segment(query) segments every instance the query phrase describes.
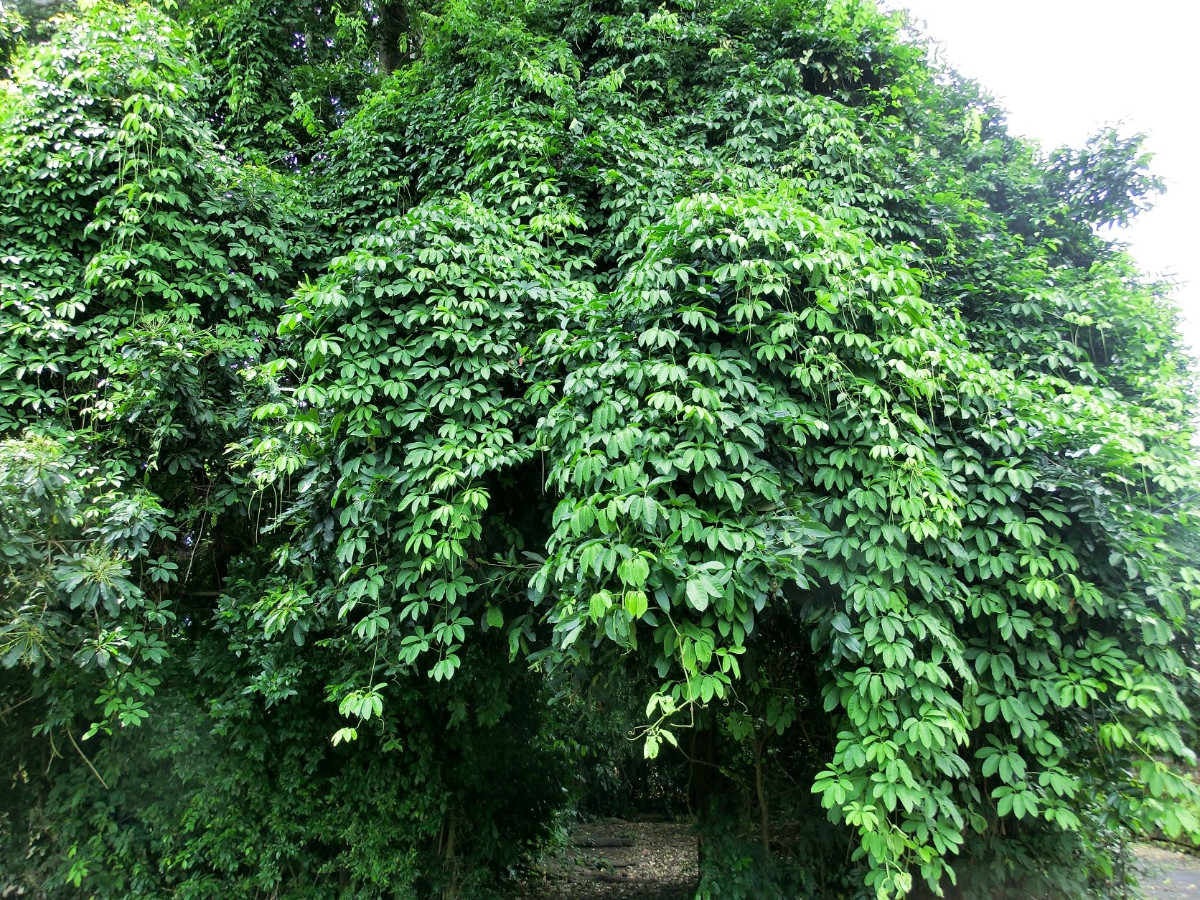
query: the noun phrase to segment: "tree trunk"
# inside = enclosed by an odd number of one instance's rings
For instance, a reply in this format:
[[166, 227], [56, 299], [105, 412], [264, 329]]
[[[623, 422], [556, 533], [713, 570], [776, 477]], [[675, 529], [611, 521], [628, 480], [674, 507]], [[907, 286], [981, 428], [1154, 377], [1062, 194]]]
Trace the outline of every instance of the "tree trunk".
[[760, 742], [755, 735], [754, 748], [755, 783], [760, 818], [760, 837], [766, 859], [769, 859], [771, 854], [771, 838], [770, 815], [763, 768], [763, 755], [766, 736]]
[[401, 51], [400, 40], [408, 34], [409, 22], [408, 10], [403, 0], [387, 0], [379, 5], [378, 17], [378, 49], [380, 70], [386, 74], [394, 72], [402, 64], [404, 55]]
[[700, 826], [697, 830], [697, 848], [699, 859], [704, 860], [707, 850], [703, 842], [706, 827], [718, 826], [741, 819], [738, 788], [721, 769], [720, 735], [716, 723], [706, 718], [697, 723], [693, 730], [690, 751], [690, 772], [688, 790], [689, 805]]

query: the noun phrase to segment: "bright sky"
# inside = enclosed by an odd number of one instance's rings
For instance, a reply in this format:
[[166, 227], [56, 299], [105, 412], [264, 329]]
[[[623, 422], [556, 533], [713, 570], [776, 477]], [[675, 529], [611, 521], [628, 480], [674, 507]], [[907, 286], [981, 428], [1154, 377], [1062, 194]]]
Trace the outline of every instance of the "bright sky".
[[1200, 356], [1200, 84], [1196, 44], [1200, 36], [1200, 4], [1192, 0], [1139, 0], [1133, 3], [1110, 0], [882, 0], [886, 8], [906, 7], [928, 26], [922, 30], [941, 44], [941, 57], [961, 73], [979, 81], [1008, 109], [1010, 130], [1038, 140], [1046, 150], [1066, 144], [1078, 146], [1103, 125], [1123, 122], [1122, 133], [1146, 132], [1148, 149], [1156, 155], [1152, 170], [1167, 181], [1167, 192], [1155, 207], [1117, 235], [1130, 244], [1144, 271], [1173, 277], [1180, 283], [1174, 295], [1185, 317], [1184, 338]]

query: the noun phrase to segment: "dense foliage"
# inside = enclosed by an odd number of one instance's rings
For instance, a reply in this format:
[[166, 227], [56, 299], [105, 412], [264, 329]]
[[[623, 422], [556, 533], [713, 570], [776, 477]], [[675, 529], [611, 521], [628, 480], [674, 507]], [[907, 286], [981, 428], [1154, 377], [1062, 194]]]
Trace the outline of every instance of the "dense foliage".
[[[494, 896], [570, 804], [689, 803], [702, 836], [701, 896], [896, 897], [916, 893], [1058, 898], [1126, 895], [1125, 844], [1134, 831], [1198, 834], [1192, 750], [1199, 573], [1191, 383], [1170, 303], [1103, 231], [1138, 213], [1159, 188], [1137, 139], [1106, 130], [1084, 147], [1047, 153], [1007, 133], [1002, 114], [978, 87], [932, 65], [904, 19], [857, 1], [470, 0], [338, 5], [94, 2], [34, 26], [0, 6], [0, 413], [0, 761], [0, 886], [47, 896]], [[692, 760], [686, 790], [672, 766]]]

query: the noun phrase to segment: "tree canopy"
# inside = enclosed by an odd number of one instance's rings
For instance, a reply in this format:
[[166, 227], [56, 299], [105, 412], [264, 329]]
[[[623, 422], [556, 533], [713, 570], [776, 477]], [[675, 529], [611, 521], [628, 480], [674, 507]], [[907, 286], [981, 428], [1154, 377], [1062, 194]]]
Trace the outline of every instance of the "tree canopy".
[[[1160, 191], [1138, 137], [1106, 129], [1081, 148], [1046, 151], [1007, 132], [1003, 112], [980, 87], [936, 65], [905, 17], [857, 0], [436, 0], [339, 5], [96, 0], [46, 19], [44, 3], [0, 13], [0, 483], [0, 744], [7, 794], [0, 802], [0, 886], [36, 896], [491, 896], [585, 790], [582, 768], [626, 728], [656, 765], [684, 754], [694, 762], [691, 807], [704, 834], [701, 897], [1126, 896], [1126, 840], [1135, 831], [1200, 836], [1193, 736], [1199, 573], [1193, 379], [1166, 287], [1143, 278], [1112, 234]], [[598, 688], [622, 703], [589, 703]]]

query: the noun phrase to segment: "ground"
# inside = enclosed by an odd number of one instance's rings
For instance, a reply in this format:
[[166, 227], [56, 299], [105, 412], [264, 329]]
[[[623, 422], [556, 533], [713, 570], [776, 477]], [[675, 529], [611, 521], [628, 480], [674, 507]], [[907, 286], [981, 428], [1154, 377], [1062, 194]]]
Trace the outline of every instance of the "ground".
[[[531, 900], [612, 900], [619, 897], [640, 900], [691, 900], [697, 877], [696, 839], [689, 825], [676, 823], [606, 819], [580, 825], [572, 832], [569, 843], [530, 876], [519, 896]], [[1146, 900], [1200, 900], [1200, 858], [1149, 844], [1136, 848]]]
[[608, 900], [612, 898], [637, 898], [641, 900], [691, 900], [697, 877], [696, 839], [689, 824], [606, 819], [578, 826], [572, 833], [569, 846], [558, 852], [528, 882], [524, 896], [541, 900]]
[[1141, 865], [1143, 889], [1148, 900], [1200, 900], [1200, 858], [1164, 849], [1158, 846], [1145, 845], [1138, 848], [1137, 852]]

